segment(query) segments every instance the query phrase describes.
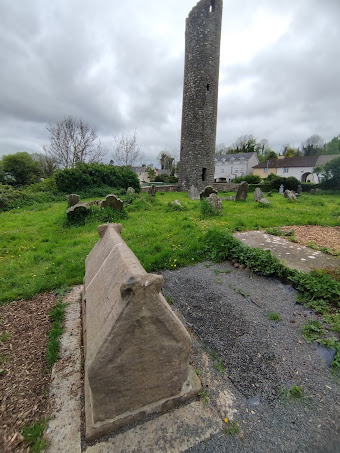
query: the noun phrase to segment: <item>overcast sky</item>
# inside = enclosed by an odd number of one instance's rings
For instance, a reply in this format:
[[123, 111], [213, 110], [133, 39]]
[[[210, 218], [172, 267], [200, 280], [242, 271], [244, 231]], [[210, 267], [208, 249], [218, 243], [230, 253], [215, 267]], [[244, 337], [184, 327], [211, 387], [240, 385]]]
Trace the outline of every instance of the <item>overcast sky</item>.
[[[156, 157], [162, 149], [179, 155], [183, 81], [185, 20], [196, 0], [98, 0], [94, 1], [66, 0], [0, 0], [0, 155], [22, 151], [42, 152], [41, 146], [48, 143], [47, 124], [62, 120], [64, 116], [71, 115], [82, 119], [93, 127], [106, 145], [113, 143], [112, 136], [137, 131], [138, 140], [145, 155], [145, 163], [156, 162]], [[240, 135], [251, 134], [258, 140], [266, 138], [273, 149], [279, 152], [285, 143], [296, 147], [313, 134], [319, 134], [326, 142], [340, 133], [340, 0], [224, 0], [222, 27], [217, 142], [231, 145]]]

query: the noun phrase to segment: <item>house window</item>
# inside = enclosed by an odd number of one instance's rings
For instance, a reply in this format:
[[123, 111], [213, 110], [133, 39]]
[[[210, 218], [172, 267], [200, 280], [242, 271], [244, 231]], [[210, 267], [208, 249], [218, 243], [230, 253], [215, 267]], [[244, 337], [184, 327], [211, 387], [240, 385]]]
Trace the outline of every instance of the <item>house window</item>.
[[283, 173], [288, 173], [289, 168], [288, 167], [284, 167], [283, 169]]

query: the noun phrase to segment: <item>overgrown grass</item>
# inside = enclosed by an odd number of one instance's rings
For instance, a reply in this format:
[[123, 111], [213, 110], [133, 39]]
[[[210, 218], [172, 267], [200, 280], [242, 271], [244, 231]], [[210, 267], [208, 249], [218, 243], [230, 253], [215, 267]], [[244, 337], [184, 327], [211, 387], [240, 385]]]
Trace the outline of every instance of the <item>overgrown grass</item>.
[[51, 368], [58, 358], [59, 354], [60, 346], [60, 338], [63, 332], [63, 324], [65, 316], [65, 312], [67, 304], [59, 300], [53, 308], [49, 313], [49, 315], [53, 323], [49, 333], [48, 343], [47, 347], [46, 356], [49, 368], [50, 366]]
[[38, 453], [42, 452], [47, 448], [48, 442], [43, 436], [45, 430], [47, 425], [47, 420], [44, 420], [40, 422], [34, 422], [33, 424], [25, 426], [22, 430], [22, 434], [27, 444], [30, 448], [30, 453]]

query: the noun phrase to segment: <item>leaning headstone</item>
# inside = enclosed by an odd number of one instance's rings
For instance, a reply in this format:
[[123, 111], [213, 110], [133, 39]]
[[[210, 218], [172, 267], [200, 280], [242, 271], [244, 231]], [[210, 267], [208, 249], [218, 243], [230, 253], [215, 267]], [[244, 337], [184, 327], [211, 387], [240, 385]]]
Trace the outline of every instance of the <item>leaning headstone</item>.
[[217, 195], [218, 192], [211, 186], [206, 186], [203, 191], [199, 194], [201, 201], [203, 198], [207, 198], [213, 193]]
[[211, 193], [207, 199], [208, 202], [210, 206], [211, 206], [220, 212], [222, 212], [222, 204], [221, 200], [215, 193]]
[[279, 193], [282, 194], [284, 193], [284, 186], [285, 185], [281, 184], [279, 189]]
[[149, 188], [148, 190], [148, 194], [152, 196], [155, 196], [156, 194], [156, 185], [152, 184]]
[[243, 181], [243, 182], [239, 184], [235, 198], [235, 201], [242, 201], [246, 200], [249, 186], [247, 182], [245, 181]]
[[152, 414], [164, 412], [196, 396], [201, 387], [200, 380], [189, 363], [191, 339], [186, 329], [169, 306], [161, 292], [164, 277], [154, 274], [148, 274], [120, 236], [121, 224], [107, 224], [98, 226], [100, 239], [86, 259], [83, 295], [83, 330], [85, 365], [84, 370], [86, 439], [91, 440], [147, 417]]
[[255, 190], [253, 195], [254, 199], [255, 202], [259, 202], [263, 197], [264, 199], [264, 195], [260, 188], [257, 187]]
[[135, 193], [135, 189], [132, 187], [128, 187], [127, 189], [127, 193]]
[[198, 189], [193, 185], [192, 185], [189, 190], [188, 193], [189, 198], [193, 199], [191, 200], [196, 200], [200, 199], [200, 195]]
[[80, 203], [75, 205], [74, 205], [67, 209], [66, 212], [68, 220], [75, 220], [75, 219], [80, 217], [84, 217], [89, 213], [89, 209], [88, 208], [85, 204]]
[[100, 204], [100, 208], [102, 209], [106, 207], [110, 207], [116, 210], [121, 211], [123, 208], [123, 201], [117, 197], [113, 194], [110, 194], [105, 197], [105, 199]]
[[80, 199], [80, 196], [76, 194], [69, 194], [71, 195], [67, 195], [67, 202], [69, 207], [73, 206], [79, 203]]
[[284, 196], [284, 198], [289, 198], [289, 195], [288, 195], [290, 191], [291, 190], [286, 189], [283, 194]]
[[264, 204], [270, 204], [269, 200], [268, 200], [264, 197], [260, 199], [259, 202], [259, 203]]
[[299, 195], [302, 193], [302, 186], [300, 185], [298, 185], [297, 192]]
[[267, 194], [267, 197], [272, 197], [272, 193], [270, 190]]
[[294, 191], [289, 191], [288, 196], [288, 197], [290, 200], [291, 201], [296, 202], [298, 201], [296, 195]]

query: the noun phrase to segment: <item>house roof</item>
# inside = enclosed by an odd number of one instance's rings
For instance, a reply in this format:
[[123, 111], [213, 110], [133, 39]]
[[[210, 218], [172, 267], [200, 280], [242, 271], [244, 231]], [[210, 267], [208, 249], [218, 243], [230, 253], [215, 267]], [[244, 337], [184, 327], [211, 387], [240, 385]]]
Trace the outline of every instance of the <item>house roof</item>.
[[239, 153], [231, 154], [215, 155], [215, 162], [228, 162], [231, 160], [243, 160], [248, 161], [252, 156], [256, 156], [258, 155], [254, 152], [250, 152], [252, 153]]
[[337, 157], [337, 155], [323, 155], [319, 156], [315, 155], [316, 156], [298, 156], [289, 158], [277, 159], [270, 159], [259, 164], [252, 168], [267, 168], [300, 167], [313, 167], [323, 165], [327, 162]]

